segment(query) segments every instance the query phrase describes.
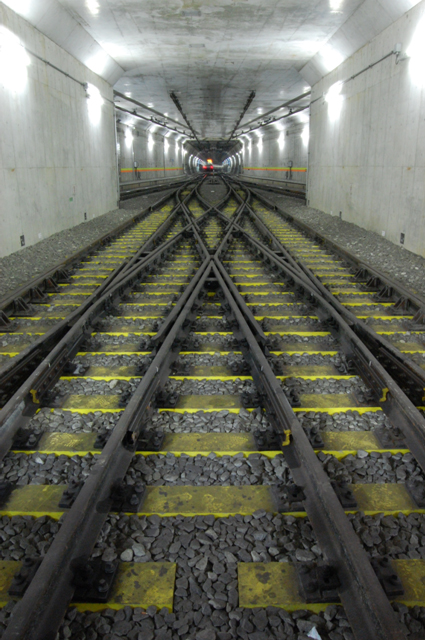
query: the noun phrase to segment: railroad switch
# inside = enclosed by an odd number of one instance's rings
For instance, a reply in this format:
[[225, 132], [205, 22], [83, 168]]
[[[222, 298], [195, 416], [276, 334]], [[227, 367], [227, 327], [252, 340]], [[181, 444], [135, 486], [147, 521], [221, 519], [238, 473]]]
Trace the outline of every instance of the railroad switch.
[[14, 576], [8, 591], [10, 596], [18, 597], [22, 597], [35, 575], [41, 563], [42, 558], [35, 556], [28, 556], [23, 559], [21, 568]]
[[89, 560], [85, 557], [72, 561], [71, 568], [74, 574], [72, 584], [76, 588], [71, 602], [83, 602], [104, 603], [108, 602], [115, 578], [119, 565], [119, 561], [109, 562], [103, 561], [99, 558]]
[[332, 487], [342, 506], [346, 510], [357, 509], [358, 505], [357, 501], [352, 491], [347, 483], [343, 481], [332, 481], [331, 483]]
[[35, 433], [32, 429], [25, 429], [21, 428], [15, 435], [11, 446], [12, 450], [32, 451], [35, 450], [44, 432]]
[[58, 505], [60, 508], [67, 509], [71, 508], [82, 488], [84, 484], [84, 481], [71, 480], [67, 488], [63, 493]]
[[271, 485], [271, 493], [276, 506], [277, 511], [281, 513], [288, 512], [304, 512], [305, 508], [303, 502], [306, 498], [303, 488], [295, 484], [286, 484], [282, 482], [282, 483]]
[[392, 566], [388, 557], [376, 558], [377, 557], [371, 559], [371, 565], [375, 572], [386, 594], [390, 599], [404, 594], [404, 590], [400, 579]]
[[300, 594], [306, 603], [335, 603], [340, 602], [339, 591], [341, 585], [336, 568], [332, 566], [321, 563], [295, 563], [300, 590]]

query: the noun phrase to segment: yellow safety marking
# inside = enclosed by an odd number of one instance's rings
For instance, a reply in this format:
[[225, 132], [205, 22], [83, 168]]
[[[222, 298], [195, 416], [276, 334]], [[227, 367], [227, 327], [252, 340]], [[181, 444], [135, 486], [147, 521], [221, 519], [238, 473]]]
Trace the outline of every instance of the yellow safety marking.
[[[124, 562], [119, 564], [111, 595], [107, 603], [86, 603], [70, 604], [80, 611], [100, 611], [106, 608], [118, 610], [126, 606], [146, 608], [155, 605], [158, 609], [165, 608], [172, 612], [176, 569], [176, 564], [168, 562], [150, 562], [142, 563]], [[10, 599], [8, 592], [14, 575], [22, 566], [21, 562], [1, 560], [0, 565], [0, 607], [4, 607]]]
[[402, 583], [404, 591], [403, 595], [395, 597], [394, 600], [409, 607], [419, 606], [423, 607], [425, 602], [425, 561], [418, 559], [400, 559], [400, 560], [390, 560], [392, 566], [399, 577]]
[[379, 401], [380, 402], [385, 402], [387, 398], [387, 393], [388, 395], [389, 390], [388, 388], [384, 388], [382, 391], [382, 396]]
[[409, 449], [395, 448], [389, 448], [383, 447], [376, 437], [373, 432], [360, 431], [352, 432], [342, 432], [322, 431], [321, 436], [325, 446], [321, 451], [327, 454], [331, 454], [339, 459], [342, 459], [349, 455], [356, 455], [358, 450], [380, 452], [390, 452], [395, 455], [395, 453], [406, 453]]
[[71, 394], [65, 398], [60, 408], [71, 411], [81, 413], [88, 413], [96, 411], [103, 412], [112, 412], [123, 411], [123, 408], [119, 407], [119, 401], [121, 396], [117, 395], [92, 395], [88, 396], [84, 395]]
[[[261, 316], [255, 315], [254, 317], [257, 321], [261, 321], [270, 319], [277, 320], [304, 319], [308, 319], [319, 320], [318, 316], [312, 316], [290, 315], [268, 316]], [[274, 306], [276, 306], [276, 303], [273, 303]], [[260, 305], [263, 306], [265, 305]]]
[[147, 515], [175, 516], [180, 515], [187, 517], [198, 515], [213, 515], [217, 517], [227, 517], [238, 514], [245, 515], [250, 515], [259, 509], [264, 509], [269, 512], [275, 512], [275, 507], [269, 486], [262, 485], [249, 485], [245, 486], [212, 486], [208, 487], [188, 486], [172, 486], [148, 487], [146, 498], [142, 507], [142, 514]]
[[383, 512], [389, 515], [393, 515], [401, 512], [407, 515], [412, 512], [421, 513], [425, 513], [425, 509], [419, 509], [411, 497], [403, 484], [391, 483], [383, 484], [353, 484], [349, 485], [358, 504], [358, 510], [364, 511], [366, 515], [375, 515]]
[[352, 405], [348, 407], [324, 407], [322, 406], [293, 408], [294, 413], [301, 412], [306, 412], [325, 413], [329, 415], [332, 415], [340, 413], [356, 412], [361, 415], [365, 413], [382, 411], [381, 407], [375, 407], [371, 406], [365, 407]]
[[[200, 455], [206, 456], [213, 452], [218, 456], [233, 456], [242, 452], [245, 458], [254, 453], [259, 453], [271, 459], [282, 453], [280, 450], [259, 452], [251, 433], [212, 433], [202, 434], [190, 433], [188, 434], [166, 434], [162, 448], [159, 452], [145, 451], [136, 452], [135, 456], [165, 455], [171, 451], [177, 458], [182, 454], [193, 457]], [[96, 433], [69, 434], [58, 432], [44, 434], [40, 441], [37, 452], [44, 454], [66, 455], [68, 457], [99, 453], [100, 449], [95, 447]], [[21, 451], [15, 448], [14, 451], [28, 455], [33, 455], [36, 451]], [[282, 446], [289, 443], [290, 432], [287, 431]]]
[[260, 607], [265, 608], [269, 606], [282, 608], [287, 611], [308, 610], [316, 612], [324, 611], [330, 603], [316, 604], [305, 603], [299, 593], [297, 574], [294, 565], [288, 562], [256, 563], [250, 562], [248, 563], [238, 563], [238, 579], [239, 607], [246, 608]]
[[270, 353], [277, 355], [297, 355], [305, 353], [311, 354], [332, 355], [337, 355], [339, 352], [335, 350], [321, 348], [320, 344], [310, 343], [285, 343], [285, 350], [277, 351], [271, 351]]
[[265, 332], [265, 335], [298, 335], [303, 337], [310, 336], [317, 336], [322, 337], [327, 336], [332, 334], [328, 331], [299, 331], [295, 330], [293, 331], [269, 331]]
[[108, 331], [106, 332], [102, 331], [100, 332], [93, 332], [92, 331], [91, 336], [123, 336], [127, 337], [130, 336], [146, 336], [144, 335], [151, 336], [155, 336], [156, 332], [133, 331], [120, 332], [118, 331], [114, 332]]
[[[344, 306], [370, 306], [389, 307], [394, 306], [394, 303], [373, 302], [370, 303], [366, 302], [344, 302]], [[340, 295], [338, 294], [342, 292], [334, 292], [335, 295]]]
[[[30, 331], [24, 331], [20, 330], [22, 331], [14, 331], [13, 334], [14, 336], [23, 335], [29, 336], [33, 335], [35, 336], [44, 335], [45, 332], [37, 332], [29, 330]], [[3, 336], [7, 336], [11, 334], [8, 332], [0, 332], [0, 337]]]
[[8, 355], [13, 356], [20, 355], [18, 354], [22, 351], [16, 351], [17, 347], [21, 350], [23, 350], [29, 346], [29, 343], [22, 343], [18, 345], [14, 344], [15, 345], [8, 345], [4, 347], [1, 347], [0, 351], [0, 355]]

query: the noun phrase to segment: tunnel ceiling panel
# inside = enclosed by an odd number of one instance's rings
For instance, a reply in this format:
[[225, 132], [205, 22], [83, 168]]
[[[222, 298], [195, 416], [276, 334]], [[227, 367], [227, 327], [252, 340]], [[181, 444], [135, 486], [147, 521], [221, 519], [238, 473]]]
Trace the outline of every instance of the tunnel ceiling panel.
[[322, 53], [331, 41], [341, 44], [334, 61], [352, 54], [350, 47], [362, 45], [359, 25], [369, 16], [374, 16], [365, 37], [369, 38], [377, 25], [388, 23], [416, 4], [418, 0], [327, 0], [214, 0], [200, 2], [196, 0], [29, 0], [5, 0], [8, 5], [43, 31], [43, 26], [57, 8], [67, 13], [68, 19], [57, 21], [55, 30], [48, 28], [46, 34], [83, 62], [82, 41], [73, 48], [74, 36], [70, 39], [70, 21], [91, 38], [84, 46], [98, 47], [97, 57], [106, 56], [108, 65], [115, 64], [116, 68], [108, 70], [109, 79], [121, 69], [123, 73], [114, 86], [117, 90], [183, 122], [168, 94], [174, 92], [200, 138], [221, 138], [230, 133], [252, 89], [257, 93], [243, 121], [250, 119], [304, 92], [311, 83], [330, 70], [324, 63]]

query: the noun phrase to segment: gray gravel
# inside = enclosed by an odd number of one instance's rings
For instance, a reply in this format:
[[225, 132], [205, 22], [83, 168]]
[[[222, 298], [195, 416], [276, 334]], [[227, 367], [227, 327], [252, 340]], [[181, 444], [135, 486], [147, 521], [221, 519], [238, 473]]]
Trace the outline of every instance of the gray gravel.
[[133, 216], [135, 213], [158, 201], [168, 191], [163, 191], [134, 199], [126, 202], [126, 209], [117, 209], [69, 229], [56, 233], [32, 246], [23, 249], [8, 256], [0, 258], [0, 296], [4, 295], [61, 261], [85, 247]]
[[349, 412], [337, 413], [330, 415], [326, 413], [314, 412], [301, 412], [297, 413], [297, 417], [304, 428], [309, 428], [316, 427], [322, 430], [337, 432], [352, 431], [371, 431], [378, 427], [385, 426], [391, 428], [391, 423], [382, 411], [376, 412], [367, 412], [361, 414], [355, 411], [347, 411]]
[[80, 414], [58, 409], [51, 409], [47, 407], [41, 409], [31, 420], [29, 424], [29, 428], [34, 429], [37, 433], [43, 431], [67, 433], [89, 433], [113, 429], [120, 417], [121, 413], [111, 413], [93, 412], [85, 414]]
[[355, 456], [349, 455], [340, 460], [331, 455], [320, 452], [316, 455], [322, 463], [331, 480], [340, 480], [349, 483], [373, 483], [377, 484], [388, 483], [404, 483], [406, 480], [416, 478], [424, 482], [425, 480], [423, 473], [411, 453], [402, 454], [398, 453], [393, 455], [389, 452], [380, 453], [376, 452], [367, 453], [366, 451], [359, 450]]
[[70, 457], [63, 455], [57, 456], [38, 453], [28, 455], [23, 453], [17, 453], [9, 452], [0, 465], [0, 481], [8, 481], [19, 486], [24, 486], [29, 484], [48, 485], [68, 484], [73, 480], [83, 480], [87, 478], [93, 465], [95, 464], [99, 454], [88, 454], [82, 457], [77, 455]]
[[281, 481], [288, 482], [290, 473], [282, 453], [271, 459], [261, 454], [252, 454], [245, 458], [242, 452], [232, 456], [225, 456], [219, 457], [214, 453], [204, 456], [199, 455], [191, 457], [184, 454], [176, 456], [170, 452], [165, 455], [155, 454], [147, 456], [138, 456], [133, 459], [126, 477], [126, 481], [129, 485], [139, 481], [151, 486], [174, 486], [179, 485], [212, 486], [216, 485], [225, 486], [267, 485], [274, 484]]
[[345, 221], [303, 204], [297, 199], [272, 193], [263, 193], [267, 198], [276, 203], [284, 210], [295, 218], [306, 223], [326, 237], [345, 248], [364, 261], [374, 267], [385, 272], [392, 278], [396, 278], [416, 292], [425, 295], [425, 259], [401, 247], [396, 245], [374, 232], [365, 230], [354, 224]]
[[249, 380], [241, 380], [237, 378], [236, 379], [227, 381], [213, 380], [169, 380], [165, 386], [165, 391], [175, 392], [184, 395], [233, 395], [245, 392], [250, 393], [254, 393], [256, 388], [253, 382]]
[[353, 393], [357, 391], [364, 393], [368, 391], [368, 387], [364, 383], [361, 378], [356, 377], [348, 379], [328, 379], [306, 380], [298, 378], [288, 378], [281, 384], [286, 394], [295, 389], [298, 393], [307, 394], [343, 394]]
[[380, 556], [388, 556], [395, 559], [425, 559], [425, 515], [416, 513], [405, 515], [401, 513], [396, 516], [380, 514], [366, 517], [363, 513], [359, 512], [354, 514], [347, 514], [364, 547], [371, 557]]
[[161, 429], [165, 432], [178, 433], [207, 433], [211, 432], [218, 433], [252, 432], [255, 429], [265, 429], [271, 427], [266, 417], [259, 411], [249, 412], [243, 408], [237, 413], [231, 413], [225, 410], [217, 412], [206, 412], [200, 411], [193, 413], [185, 413], [181, 414], [165, 411], [154, 415], [148, 425], [148, 428]]

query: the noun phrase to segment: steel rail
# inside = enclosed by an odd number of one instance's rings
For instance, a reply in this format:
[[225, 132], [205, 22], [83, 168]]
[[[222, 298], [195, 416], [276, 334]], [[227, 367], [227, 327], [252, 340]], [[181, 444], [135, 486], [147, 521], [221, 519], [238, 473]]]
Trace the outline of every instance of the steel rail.
[[0, 367], [0, 388], [4, 389], [15, 378], [34, 369], [46, 355], [50, 353], [57, 342], [63, 338], [67, 332], [89, 308], [116, 284], [122, 281], [131, 270], [131, 268], [143, 265], [150, 256], [152, 244], [157, 244], [162, 236], [168, 231], [170, 223], [174, 223], [174, 214], [177, 214], [180, 207], [176, 206], [161, 226], [142, 246], [133, 258], [128, 263], [125, 259], [92, 294], [76, 309], [67, 316], [64, 320], [60, 321], [26, 348], [22, 352]]
[[17, 309], [15, 301], [22, 300], [27, 304], [31, 304], [32, 290], [39, 289], [44, 292], [44, 285], [45, 281], [52, 280], [56, 283], [61, 281], [57, 273], [66, 270], [72, 264], [85, 258], [89, 253], [106, 244], [113, 238], [117, 236], [127, 229], [148, 216], [154, 209], [162, 207], [165, 203], [173, 197], [175, 192], [164, 195], [154, 204], [147, 207], [130, 219], [122, 223], [85, 247], [42, 273], [4, 296], [0, 300], [0, 310], [9, 315], [14, 315]]
[[361, 377], [374, 393], [377, 403], [394, 424], [401, 430], [405, 438], [406, 444], [423, 470], [425, 471], [425, 419], [413, 403], [371, 351], [363, 342], [344, 318], [337, 311], [331, 303], [327, 301], [313, 284], [300, 277], [285, 263], [266, 247], [258, 247], [250, 236], [244, 232], [246, 240], [258, 254], [268, 254], [269, 262], [274, 263], [277, 271], [289, 285], [295, 286], [299, 295], [305, 297], [307, 302], [316, 307], [317, 315], [322, 322], [328, 323], [331, 333], [339, 340], [341, 348], [349, 360], [353, 362]]
[[284, 246], [280, 242], [261, 220], [254, 210], [249, 207], [249, 213], [253, 223], [260, 231], [270, 238], [271, 248], [276, 255], [283, 254], [290, 264], [302, 274], [305, 274], [322, 296], [331, 304], [353, 329], [356, 333], [375, 354], [384, 358], [386, 353], [391, 363], [392, 373], [399, 385], [403, 388], [403, 380], [409, 371], [415, 386], [419, 387], [420, 397], [417, 404], [425, 401], [425, 371], [410, 358], [405, 355], [383, 336], [378, 334], [362, 320], [342, 304], [321, 281], [302, 260], [295, 258], [289, 249]]
[[280, 207], [266, 198], [256, 190], [251, 189], [254, 196], [266, 206], [279, 214], [283, 219], [288, 221], [311, 237], [325, 246], [328, 247], [347, 262], [354, 268], [361, 270], [368, 274], [370, 278], [375, 278], [377, 283], [374, 287], [379, 293], [379, 286], [392, 288], [397, 299], [394, 300], [395, 304], [403, 299], [408, 301], [415, 310], [425, 314], [425, 298], [413, 292], [396, 280], [357, 257], [353, 254], [311, 227], [307, 224], [297, 219]]
[[[390, 369], [390, 376], [411, 401], [413, 405], [422, 405], [425, 400], [425, 371], [410, 358], [404, 354], [387, 339], [377, 333], [363, 321], [350, 311], [333, 295], [301, 260], [296, 260], [288, 249], [281, 244], [272, 232], [268, 230], [274, 242], [279, 248], [279, 252], [284, 251], [290, 259], [292, 265], [297, 267], [302, 275], [306, 276], [314, 287], [325, 300], [334, 307], [337, 312], [347, 323], [361, 341], [375, 357], [385, 370]], [[398, 403], [394, 404], [390, 399], [387, 414], [397, 425], [400, 420], [404, 424], [411, 422], [415, 425], [412, 437], [408, 437], [410, 450], [423, 470], [425, 471], [425, 460], [423, 438], [423, 432], [425, 428], [425, 420], [418, 420], [420, 413], [411, 415], [409, 409], [406, 414], [400, 415], [400, 407]], [[365, 358], [361, 362], [362, 378], [366, 381], [375, 375]], [[250, 213], [253, 222], [263, 231], [264, 225], [252, 209]]]
[[144, 271], [148, 272], [155, 266], [161, 263], [164, 259], [182, 239], [190, 226], [187, 226], [161, 247], [156, 250], [141, 264], [136, 266], [131, 272], [127, 273], [123, 281], [115, 282], [111, 289], [87, 309], [83, 315], [78, 318], [72, 327], [37, 367], [17, 391], [0, 411], [0, 461], [5, 457], [11, 446], [15, 435], [24, 424], [28, 423], [32, 416], [39, 406], [39, 402], [42, 397], [58, 379], [65, 365], [78, 352], [79, 346], [91, 332], [91, 326], [103, 312], [108, 310], [117, 299], [121, 299], [140, 280], [140, 276]]
[[143, 429], [144, 422], [151, 409], [156, 394], [166, 381], [172, 362], [179, 356], [179, 343], [185, 335], [185, 322], [189, 327], [197, 315], [191, 311], [197, 304], [210, 270], [209, 256], [198, 270], [190, 285], [191, 292], [186, 304], [164, 341], [114, 429], [97, 462], [64, 520], [61, 527], [22, 599], [15, 607], [2, 640], [55, 640], [58, 628], [74, 593], [72, 565], [74, 561], [89, 557], [110, 510], [111, 492], [117, 481], [122, 481], [134, 455], [136, 442]]
[[[53, 640], [66, 608], [72, 597], [72, 560], [89, 556], [101, 527], [107, 516], [110, 491], [117, 478], [122, 479], [134, 454], [133, 445], [142, 429], [143, 418], [151, 406], [151, 401], [165, 379], [170, 365], [177, 355], [172, 349], [174, 342], [184, 336], [184, 326], [188, 327], [195, 316], [193, 309], [210, 272], [211, 259], [207, 257], [197, 273], [198, 280], [181, 313], [168, 334], [105, 447], [97, 464], [88, 478], [22, 600], [15, 607], [3, 640]], [[342, 584], [341, 599], [357, 638], [364, 640], [399, 640], [405, 636], [362, 547], [340, 504], [329, 481], [266, 358], [245, 319], [239, 305], [226, 285], [218, 257], [214, 255], [212, 268], [230, 310], [229, 319], [237, 323], [242, 350], [252, 369], [255, 382], [269, 402], [268, 411], [271, 421], [282, 436], [285, 430], [291, 430], [292, 443], [283, 449], [295, 481], [306, 490], [305, 506], [327, 560], [337, 567]], [[317, 295], [315, 289], [296, 276], [286, 266], [281, 266], [290, 281], [314, 303]], [[321, 303], [330, 316], [337, 316], [336, 311], [325, 302]], [[193, 233], [198, 243], [203, 242], [193, 225]]]
[[283, 439], [285, 430], [291, 431], [291, 445], [282, 447], [295, 483], [304, 489], [306, 497], [304, 503], [307, 513], [327, 562], [336, 568], [341, 582], [339, 594], [356, 638], [360, 640], [400, 640], [406, 636], [372, 567], [368, 557], [348, 519], [327, 475], [317, 457], [301, 425], [295, 415], [283, 391], [257, 341], [245, 320], [239, 306], [233, 298], [215, 261], [213, 269], [230, 309], [228, 316], [238, 324], [242, 353], [250, 365], [254, 381], [266, 400], [266, 413], [269, 419]]

